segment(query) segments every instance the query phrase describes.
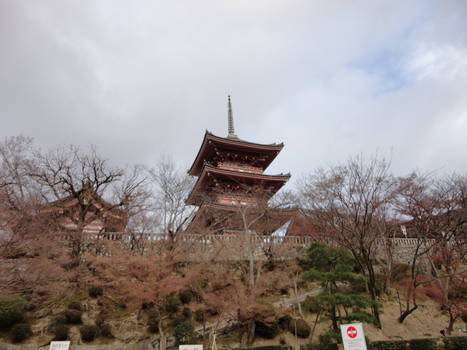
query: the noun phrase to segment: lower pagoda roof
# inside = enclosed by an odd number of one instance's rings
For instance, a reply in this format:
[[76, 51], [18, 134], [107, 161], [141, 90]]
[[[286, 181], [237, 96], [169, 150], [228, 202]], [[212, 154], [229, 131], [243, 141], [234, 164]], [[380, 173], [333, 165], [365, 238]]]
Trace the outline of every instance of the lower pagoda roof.
[[245, 189], [245, 192], [252, 191], [252, 195], [254, 196], [255, 187], [258, 187], [257, 191], [262, 191], [261, 195], [262, 195], [268, 199], [280, 189], [290, 178], [290, 174], [267, 175], [220, 168], [205, 163], [201, 174], [186, 201], [187, 205], [201, 205], [205, 200], [208, 195], [207, 190], [215, 187], [217, 182], [228, 181], [232, 182], [244, 189]]
[[[264, 207], [255, 207], [251, 206], [240, 208], [237, 206], [214, 203], [205, 203], [199, 209], [187, 228], [186, 232], [202, 234], [214, 234], [226, 231], [244, 231], [244, 224], [240, 210], [245, 209], [245, 215], [249, 229], [261, 235], [268, 235], [276, 231], [289, 221], [294, 219], [297, 213], [297, 208], [284, 209]], [[209, 226], [205, 223], [209, 220]]]

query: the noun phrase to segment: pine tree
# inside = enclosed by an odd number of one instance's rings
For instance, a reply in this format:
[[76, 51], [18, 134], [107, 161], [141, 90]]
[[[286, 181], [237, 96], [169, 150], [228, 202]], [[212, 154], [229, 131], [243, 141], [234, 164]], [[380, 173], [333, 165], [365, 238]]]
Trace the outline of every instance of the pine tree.
[[332, 322], [333, 331], [338, 331], [340, 324], [354, 321], [369, 322], [375, 322], [374, 316], [365, 310], [372, 305], [372, 301], [364, 295], [355, 291], [365, 287], [366, 279], [362, 274], [354, 272], [355, 266], [355, 261], [350, 252], [343, 248], [337, 248], [328, 246], [322, 243], [315, 242], [308, 248], [306, 257], [302, 262], [302, 266], [307, 269], [303, 276], [306, 281], [320, 281], [323, 289], [316, 299], [319, 313], [323, 312]]

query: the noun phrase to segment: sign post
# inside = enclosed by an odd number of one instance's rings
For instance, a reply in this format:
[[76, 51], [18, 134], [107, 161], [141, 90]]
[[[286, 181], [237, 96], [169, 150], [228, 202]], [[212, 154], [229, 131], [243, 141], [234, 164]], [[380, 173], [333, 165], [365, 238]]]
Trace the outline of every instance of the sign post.
[[367, 350], [367, 347], [362, 325], [361, 323], [357, 323], [353, 324], [345, 324], [340, 326], [344, 350]]
[[52, 341], [50, 344], [49, 350], [67, 350], [69, 349], [70, 341]]
[[179, 345], [179, 350], [203, 350], [203, 346], [202, 344], [200, 345]]

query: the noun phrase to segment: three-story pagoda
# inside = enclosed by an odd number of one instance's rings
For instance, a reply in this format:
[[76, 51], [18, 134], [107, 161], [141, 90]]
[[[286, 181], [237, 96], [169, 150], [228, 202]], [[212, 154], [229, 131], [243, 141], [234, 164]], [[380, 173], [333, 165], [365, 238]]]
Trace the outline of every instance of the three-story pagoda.
[[228, 100], [228, 137], [220, 137], [206, 131], [199, 151], [188, 173], [199, 178], [186, 201], [187, 204], [200, 207], [186, 231], [196, 233], [214, 233], [218, 234], [238, 232], [246, 230], [264, 235], [271, 234], [286, 223], [295, 212], [291, 210], [282, 210], [270, 208], [268, 204], [269, 199], [289, 180], [290, 174], [267, 175], [264, 172], [283, 148], [283, 143], [277, 144], [260, 144], [241, 140], [235, 135], [231, 102], [229, 95]]

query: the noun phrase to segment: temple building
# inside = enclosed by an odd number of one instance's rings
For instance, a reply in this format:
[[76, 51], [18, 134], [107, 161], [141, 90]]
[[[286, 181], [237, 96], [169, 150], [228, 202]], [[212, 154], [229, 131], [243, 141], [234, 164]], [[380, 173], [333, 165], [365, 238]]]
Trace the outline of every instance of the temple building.
[[294, 209], [272, 209], [268, 204], [269, 199], [289, 180], [290, 174], [267, 175], [264, 172], [284, 147], [283, 143], [261, 144], [245, 141], [236, 136], [234, 129], [231, 100], [228, 96], [228, 137], [220, 137], [206, 131], [199, 151], [188, 173], [199, 178], [186, 201], [187, 204], [200, 207], [187, 229], [189, 233], [219, 234], [241, 232], [247, 231], [262, 235], [269, 235], [285, 225], [296, 214]]

